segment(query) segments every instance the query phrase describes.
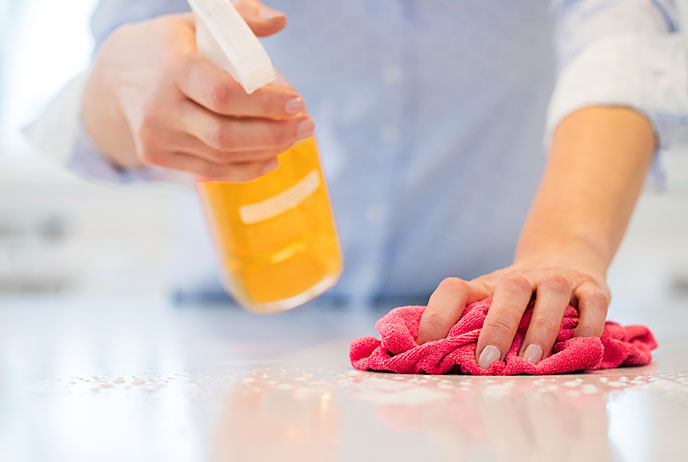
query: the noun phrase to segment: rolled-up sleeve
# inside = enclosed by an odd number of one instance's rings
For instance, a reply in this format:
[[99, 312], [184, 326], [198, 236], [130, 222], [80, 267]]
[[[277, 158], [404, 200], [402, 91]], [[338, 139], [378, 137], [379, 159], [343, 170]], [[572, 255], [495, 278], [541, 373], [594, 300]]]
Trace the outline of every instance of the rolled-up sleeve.
[[688, 123], [688, 56], [686, 44], [679, 31], [676, 6], [672, 0], [552, 0], [552, 8], [555, 30], [555, 44], [558, 60], [557, 82], [552, 95], [547, 119], [546, 144], [550, 143], [552, 133], [561, 120], [574, 111], [589, 106], [602, 105], [631, 107], [647, 116], [653, 124], [660, 147], [667, 148], [680, 127]]

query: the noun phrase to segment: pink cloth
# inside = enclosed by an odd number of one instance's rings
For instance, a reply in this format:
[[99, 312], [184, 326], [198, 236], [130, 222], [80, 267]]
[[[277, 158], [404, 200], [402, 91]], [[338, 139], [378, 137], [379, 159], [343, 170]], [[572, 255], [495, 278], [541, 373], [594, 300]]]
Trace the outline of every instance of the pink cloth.
[[602, 337], [572, 337], [578, 321], [578, 311], [569, 305], [565, 312], [552, 354], [534, 365], [519, 357], [519, 351], [532, 315], [533, 301], [529, 306], [523, 317], [512, 345], [504, 361], [497, 361], [486, 370], [480, 369], [475, 358], [476, 343], [492, 299], [486, 299], [468, 306], [460, 320], [451, 329], [446, 338], [418, 346], [416, 340], [420, 320], [425, 306], [407, 306], [394, 309], [377, 321], [375, 326], [382, 338], [364, 337], [353, 341], [350, 346], [350, 359], [354, 368], [362, 370], [389, 371], [399, 373], [423, 373], [434, 374], [457, 373], [480, 375], [505, 375], [528, 374], [538, 375], [566, 373], [575, 371], [614, 368], [618, 366], [636, 366], [648, 364], [652, 359], [651, 351], [657, 347], [654, 337], [647, 327], [638, 325], [622, 326], [613, 322], [606, 322]]

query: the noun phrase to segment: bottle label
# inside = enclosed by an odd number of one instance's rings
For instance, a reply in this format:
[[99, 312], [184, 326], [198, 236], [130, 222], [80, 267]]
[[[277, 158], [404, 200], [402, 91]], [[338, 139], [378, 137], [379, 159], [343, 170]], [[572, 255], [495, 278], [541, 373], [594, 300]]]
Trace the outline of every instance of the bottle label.
[[317, 170], [313, 170], [291, 187], [280, 193], [268, 199], [241, 207], [239, 211], [243, 223], [248, 224], [254, 224], [269, 219], [297, 206], [315, 192], [320, 185], [320, 177]]

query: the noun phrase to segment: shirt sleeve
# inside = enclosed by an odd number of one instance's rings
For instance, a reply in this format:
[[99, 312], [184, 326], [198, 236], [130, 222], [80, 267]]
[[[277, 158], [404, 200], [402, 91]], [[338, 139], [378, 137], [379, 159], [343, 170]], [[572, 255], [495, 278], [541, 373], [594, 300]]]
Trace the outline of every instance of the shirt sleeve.
[[148, 166], [134, 170], [118, 168], [96, 146], [85, 128], [81, 114], [81, 103], [87, 72], [84, 72], [71, 80], [54, 98], [37, 118], [23, 129], [23, 134], [32, 147], [56, 163], [65, 167], [77, 175], [90, 179], [114, 183], [128, 183], [144, 181], [164, 181], [187, 185], [193, 184], [192, 177], [188, 174], [158, 167]]
[[679, 128], [688, 122], [688, 55], [685, 42], [679, 31], [676, 6], [672, 0], [553, 0], [554, 40], [558, 60], [557, 79], [549, 107], [546, 131], [546, 144], [550, 144], [552, 133], [561, 120], [577, 109], [594, 105], [623, 106], [631, 107], [647, 116], [652, 122], [661, 148], [668, 147]]

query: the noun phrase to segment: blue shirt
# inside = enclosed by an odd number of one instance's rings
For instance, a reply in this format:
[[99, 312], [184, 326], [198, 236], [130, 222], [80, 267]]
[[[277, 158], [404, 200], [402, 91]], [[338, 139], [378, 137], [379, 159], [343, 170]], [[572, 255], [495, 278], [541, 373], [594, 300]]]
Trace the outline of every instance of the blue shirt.
[[[649, 116], [663, 142], [678, 122], [683, 122], [688, 104], [684, 49], [669, 41], [677, 30], [675, 6], [671, 0], [557, 0], [550, 2], [527, 0], [267, 0], [268, 5], [287, 14], [289, 23], [285, 31], [263, 41], [276, 67], [301, 91], [317, 124], [316, 132], [345, 256], [345, 273], [331, 294], [365, 301], [377, 296], [427, 294], [447, 275], [471, 279], [509, 264], [545, 164], [548, 134], [562, 118], [579, 107], [595, 104], [619, 104], [634, 107]], [[185, 202], [175, 287], [181, 292], [221, 292], [215, 257], [196, 196], [190, 190], [181, 201]], [[189, 9], [183, 0], [103, 0], [92, 19], [95, 39], [99, 44], [120, 24]], [[117, 181], [132, 179], [132, 174], [113, 171], [90, 144], [83, 131], [68, 164], [85, 174]]]

